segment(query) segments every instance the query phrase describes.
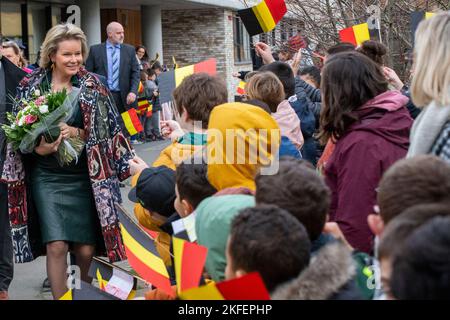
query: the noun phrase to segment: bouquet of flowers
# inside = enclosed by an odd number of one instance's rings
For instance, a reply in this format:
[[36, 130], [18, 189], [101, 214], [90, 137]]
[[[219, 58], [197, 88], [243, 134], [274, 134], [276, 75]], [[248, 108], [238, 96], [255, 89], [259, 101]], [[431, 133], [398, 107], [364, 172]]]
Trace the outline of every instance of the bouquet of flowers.
[[[49, 92], [41, 95], [40, 90], [35, 90], [31, 99], [27, 101], [23, 99], [15, 102], [20, 105], [20, 110], [16, 116], [7, 112], [7, 119], [9, 124], [1, 125], [4, 131], [8, 142], [12, 144], [14, 150], [19, 150], [23, 153], [31, 153], [40, 142], [43, 135], [47, 143], [55, 142], [59, 138], [60, 134], [59, 124], [62, 122], [67, 122], [75, 116], [77, 108], [79, 89], [75, 87], [69, 94], [65, 89], [58, 92]], [[77, 162], [79, 157], [85, 146], [85, 142], [79, 137], [71, 137], [62, 141], [54, 155], [61, 166], [67, 165], [74, 160]]]

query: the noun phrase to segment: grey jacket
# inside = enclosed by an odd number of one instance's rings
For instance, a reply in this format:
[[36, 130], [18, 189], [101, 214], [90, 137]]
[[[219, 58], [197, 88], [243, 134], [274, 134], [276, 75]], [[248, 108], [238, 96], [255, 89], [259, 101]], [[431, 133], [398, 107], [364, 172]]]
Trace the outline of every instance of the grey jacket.
[[300, 273], [298, 277], [277, 287], [271, 295], [272, 300], [358, 300], [362, 299], [361, 293], [355, 284], [356, 269], [354, 260], [352, 258], [351, 252], [342, 242], [337, 242], [326, 245], [312, 259], [309, 266]]
[[450, 119], [450, 106], [439, 106], [434, 101], [426, 107], [423, 110], [416, 119], [413, 124], [410, 135], [410, 144], [407, 157], [413, 157], [420, 154], [429, 154], [431, 151], [436, 141], [444, 126]]

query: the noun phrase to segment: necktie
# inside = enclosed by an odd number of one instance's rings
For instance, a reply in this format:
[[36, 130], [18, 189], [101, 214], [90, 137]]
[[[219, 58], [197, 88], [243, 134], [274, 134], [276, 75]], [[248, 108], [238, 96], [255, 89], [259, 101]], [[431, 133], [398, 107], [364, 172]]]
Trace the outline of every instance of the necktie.
[[118, 50], [120, 50], [116, 47], [113, 47], [112, 50], [112, 88], [117, 89], [119, 88], [119, 61]]

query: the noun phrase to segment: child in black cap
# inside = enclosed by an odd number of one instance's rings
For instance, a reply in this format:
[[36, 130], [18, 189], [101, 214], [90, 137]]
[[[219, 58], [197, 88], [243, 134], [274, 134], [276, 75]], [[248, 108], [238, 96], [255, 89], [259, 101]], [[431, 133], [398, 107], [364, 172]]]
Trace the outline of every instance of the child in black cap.
[[141, 225], [148, 229], [159, 233], [155, 241], [158, 251], [166, 266], [171, 266], [170, 247], [171, 236], [173, 232], [171, 222], [180, 218], [174, 209], [175, 191], [175, 172], [165, 166], [148, 168], [143, 169], [137, 179], [133, 179], [132, 183], [133, 187], [128, 196], [130, 201], [142, 204], [135, 207], [135, 213]]

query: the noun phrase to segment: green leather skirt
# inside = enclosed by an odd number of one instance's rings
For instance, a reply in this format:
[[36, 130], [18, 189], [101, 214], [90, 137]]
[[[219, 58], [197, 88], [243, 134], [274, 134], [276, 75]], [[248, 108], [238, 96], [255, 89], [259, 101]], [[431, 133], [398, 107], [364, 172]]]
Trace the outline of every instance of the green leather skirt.
[[57, 172], [43, 168], [39, 166], [34, 167], [31, 176], [32, 192], [39, 219], [43, 243], [46, 243], [59, 240], [64, 241], [83, 244], [95, 245], [96, 241], [96, 236], [100, 227], [90, 182], [87, 174], [79, 173]]

